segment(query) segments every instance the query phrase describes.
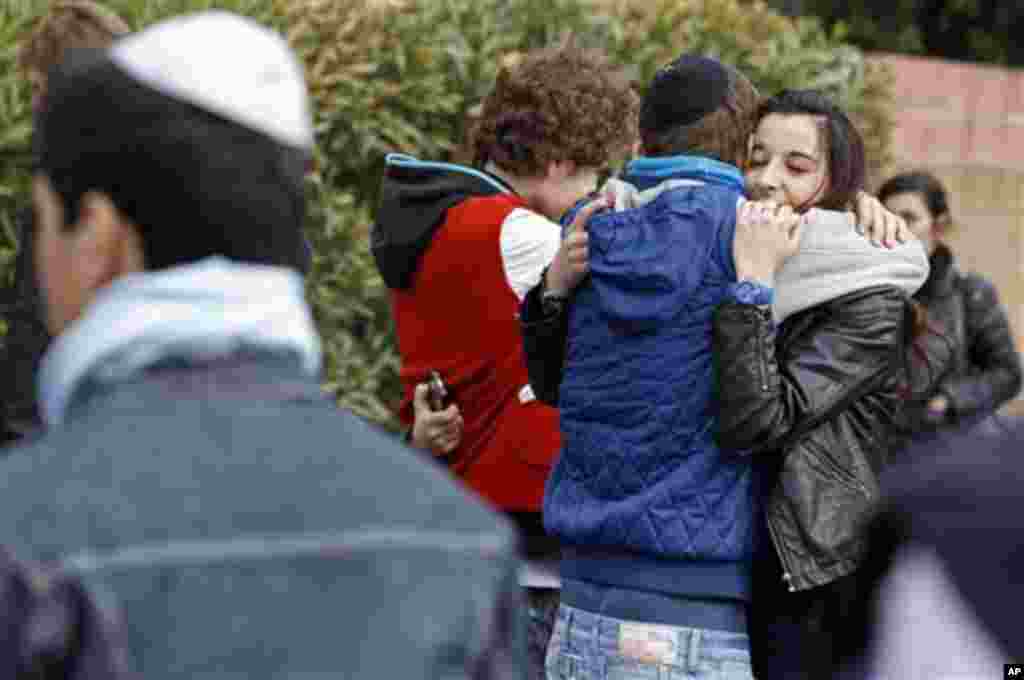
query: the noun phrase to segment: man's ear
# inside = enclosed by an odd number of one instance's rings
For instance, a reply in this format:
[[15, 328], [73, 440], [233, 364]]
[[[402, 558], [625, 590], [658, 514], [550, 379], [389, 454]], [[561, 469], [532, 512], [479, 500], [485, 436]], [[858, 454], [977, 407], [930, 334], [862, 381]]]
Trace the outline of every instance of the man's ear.
[[937, 238], [945, 238], [952, 230], [954, 225], [952, 219], [951, 214], [947, 211], [936, 217], [933, 222], [933, 232]]
[[96, 291], [124, 275], [144, 271], [145, 267], [140, 234], [134, 224], [124, 216], [107, 194], [91, 190], [82, 196], [78, 222], [74, 227], [76, 246], [76, 261], [82, 267], [81, 274], [89, 288]]

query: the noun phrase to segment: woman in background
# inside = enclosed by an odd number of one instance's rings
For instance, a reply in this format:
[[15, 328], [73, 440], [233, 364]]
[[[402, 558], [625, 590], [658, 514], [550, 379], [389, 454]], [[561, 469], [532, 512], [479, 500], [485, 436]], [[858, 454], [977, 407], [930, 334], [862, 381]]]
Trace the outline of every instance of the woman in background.
[[995, 287], [981, 275], [958, 270], [953, 252], [946, 241], [953, 227], [947, 192], [941, 183], [930, 173], [916, 171], [895, 175], [881, 187], [878, 197], [889, 210], [901, 216], [926, 248], [930, 259], [930, 276], [915, 297], [927, 310], [929, 323], [939, 328], [954, 345], [954, 356], [951, 368], [924, 401], [909, 413], [910, 436], [917, 439], [932, 437], [939, 433], [971, 426], [984, 420], [1020, 391], [1022, 377], [1020, 359], [1005, 311], [999, 301]]
[[807, 680], [829, 677], [835, 662], [837, 641], [846, 636], [846, 614], [867, 547], [862, 527], [879, 499], [879, 478], [887, 466], [890, 439], [900, 427], [904, 402], [930, 385], [917, 380], [916, 365], [945, 366], [944, 346], [926, 344], [930, 332], [911, 297], [927, 279], [927, 254], [917, 241], [877, 248], [856, 232], [852, 221], [844, 213], [864, 189], [865, 157], [861, 136], [845, 113], [817, 90], [783, 91], [762, 104], [750, 146], [746, 176], [748, 196], [793, 207], [806, 221], [797, 251], [787, 259], [777, 256], [788, 249], [772, 239], [773, 216], [755, 202], [742, 206], [735, 246], [737, 279], [773, 292], [767, 299], [738, 299], [719, 305], [714, 318], [713, 348], [718, 409], [718, 441], [723, 450], [752, 457], [763, 472], [763, 508], [754, 563], [750, 630], [754, 675], [760, 680]]

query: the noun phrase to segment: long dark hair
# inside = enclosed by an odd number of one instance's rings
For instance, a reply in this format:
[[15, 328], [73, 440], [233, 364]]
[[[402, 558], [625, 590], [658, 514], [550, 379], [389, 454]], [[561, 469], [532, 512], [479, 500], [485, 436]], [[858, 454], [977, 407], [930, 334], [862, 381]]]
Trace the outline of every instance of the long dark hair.
[[908, 296], [905, 307], [904, 325], [903, 360], [906, 372], [905, 381], [901, 391], [904, 399], [913, 402], [920, 402], [934, 394], [934, 387], [942, 380], [950, 366], [950, 361], [955, 350], [953, 343], [943, 329], [932, 323], [926, 309], [921, 303]]
[[[934, 384], [939, 378], [927, 355], [927, 347], [941, 341], [949, 352], [953, 351], [951, 342], [942, 330], [932, 324], [924, 306], [913, 300], [909, 307], [910, 321], [908, 325], [911, 330], [908, 359], [910, 370], [908, 390], [912, 399], [917, 395], [912, 394], [927, 384]], [[916, 194], [920, 196], [934, 219], [938, 220], [949, 216], [949, 206], [948, 195], [944, 187], [936, 177], [928, 172], [918, 170], [898, 174], [887, 180], [879, 189], [878, 198], [883, 203], [893, 196], [903, 194]]]

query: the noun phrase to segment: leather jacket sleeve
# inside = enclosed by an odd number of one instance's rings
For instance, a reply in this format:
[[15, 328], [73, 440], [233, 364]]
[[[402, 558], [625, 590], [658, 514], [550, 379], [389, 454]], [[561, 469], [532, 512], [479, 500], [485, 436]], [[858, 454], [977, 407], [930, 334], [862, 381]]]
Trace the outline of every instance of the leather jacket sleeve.
[[558, 402], [559, 392], [565, 361], [565, 352], [568, 333], [568, 314], [564, 307], [561, 313], [545, 315], [541, 301], [542, 284], [539, 284], [528, 292], [521, 305], [520, 312], [520, 321], [529, 380], [537, 399], [546, 404], [556, 406]]
[[781, 357], [776, 347], [776, 332], [767, 310], [731, 302], [718, 306], [713, 321], [713, 345], [716, 386], [719, 400], [718, 443], [727, 450], [751, 452], [777, 450], [829, 418], [874, 385], [876, 380], [889, 376], [901, 361], [905, 300], [896, 289], [857, 292], [803, 313], [815, 318], [792, 319], [793, 323], [814, 323], [812, 333], [795, 333]]
[[1020, 359], [1008, 320], [992, 284], [979, 276], [967, 275], [962, 281], [965, 311], [965, 339], [970, 370], [967, 374], [954, 377], [944, 382], [938, 390], [949, 399], [954, 419], [980, 413], [994, 411], [1020, 391], [1022, 378]]

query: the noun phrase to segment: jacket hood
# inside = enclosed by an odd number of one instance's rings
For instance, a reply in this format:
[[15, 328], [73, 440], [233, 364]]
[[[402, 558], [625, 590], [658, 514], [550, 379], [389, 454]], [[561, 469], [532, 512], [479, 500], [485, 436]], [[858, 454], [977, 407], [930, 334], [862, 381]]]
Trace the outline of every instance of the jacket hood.
[[393, 289], [410, 289], [422, 254], [429, 245], [435, 232], [443, 223], [448, 209], [473, 196], [489, 196], [501, 193], [514, 193], [510, 187], [497, 177], [479, 170], [454, 164], [426, 162], [398, 154], [390, 154], [386, 159], [386, 166], [376, 218], [371, 234], [371, 249], [378, 268], [387, 286]]
[[923, 246], [916, 239], [889, 249], [875, 247], [856, 230], [853, 216], [848, 213], [814, 209], [807, 213], [798, 252], [786, 262], [776, 275], [773, 314], [776, 322], [781, 323], [791, 315], [852, 292], [880, 285], [893, 285], [910, 295], [918, 291], [929, 277], [929, 261]]
[[714, 185], [731, 188], [741, 195], [744, 190], [743, 176], [737, 168], [712, 159], [696, 156], [671, 156], [667, 157], [641, 157], [633, 160], [625, 167], [621, 177], [609, 179], [598, 193], [611, 199], [612, 208], [618, 212], [643, 207], [653, 202], [666, 192], [685, 187]]

